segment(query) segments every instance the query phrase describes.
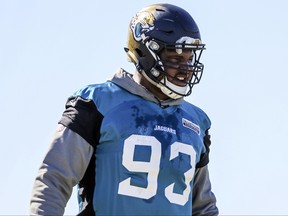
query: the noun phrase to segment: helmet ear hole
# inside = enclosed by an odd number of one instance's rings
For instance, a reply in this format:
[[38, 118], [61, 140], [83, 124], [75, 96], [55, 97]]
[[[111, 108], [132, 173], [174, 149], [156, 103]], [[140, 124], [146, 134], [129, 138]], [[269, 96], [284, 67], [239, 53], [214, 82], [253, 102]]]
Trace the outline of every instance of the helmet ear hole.
[[144, 56], [141, 50], [137, 48], [136, 47], [135, 51], [139, 57], [144, 57]]

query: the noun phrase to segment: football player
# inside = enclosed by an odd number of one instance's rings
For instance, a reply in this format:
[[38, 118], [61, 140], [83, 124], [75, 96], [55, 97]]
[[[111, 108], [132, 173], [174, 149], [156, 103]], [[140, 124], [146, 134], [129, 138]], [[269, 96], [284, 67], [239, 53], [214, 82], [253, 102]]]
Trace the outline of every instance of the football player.
[[130, 60], [136, 67], [135, 73], [131, 74], [120, 68], [113, 78], [105, 83], [89, 85], [75, 92], [68, 100], [53, 140], [40, 168], [34, 184], [30, 206], [30, 215], [63, 215], [74, 186], [78, 185], [80, 215], [218, 215], [215, 196], [211, 190], [208, 170], [210, 138], [208, 131], [211, 123], [207, 115], [199, 108], [183, 99], [192, 93], [192, 87], [200, 81], [204, 65], [199, 61], [205, 46], [201, 41], [200, 33], [196, 23], [188, 12], [177, 6], [169, 4], [155, 4], [144, 8], [135, 15], [130, 22], [127, 46], [125, 50]]

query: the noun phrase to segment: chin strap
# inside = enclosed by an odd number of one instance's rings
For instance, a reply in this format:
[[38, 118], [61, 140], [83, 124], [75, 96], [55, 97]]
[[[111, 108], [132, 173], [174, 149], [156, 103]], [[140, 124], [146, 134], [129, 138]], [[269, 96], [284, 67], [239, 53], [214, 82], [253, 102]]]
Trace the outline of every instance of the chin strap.
[[[145, 72], [141, 72], [142, 75], [152, 84], [159, 88], [164, 94], [173, 99], [177, 99], [182, 98], [185, 94], [188, 86], [182, 87], [175, 85], [167, 80], [167, 77], [165, 77], [158, 83], [151, 79]], [[171, 89], [175, 89], [175, 91], [172, 91]], [[165, 82], [166, 86], [164, 84]], [[166, 87], [170, 87], [168, 88]], [[179, 93], [176, 93], [177, 92]]]
[[[174, 84], [169, 81], [168, 80], [166, 76], [160, 81], [160, 83], [156, 86], [159, 87], [164, 94], [173, 99], [178, 99], [182, 97], [186, 94], [187, 89], [187, 85], [183, 87], [178, 86]], [[166, 86], [163, 84], [162, 83], [165, 83], [166, 85]], [[172, 88], [173, 90], [173, 91], [171, 90]]]

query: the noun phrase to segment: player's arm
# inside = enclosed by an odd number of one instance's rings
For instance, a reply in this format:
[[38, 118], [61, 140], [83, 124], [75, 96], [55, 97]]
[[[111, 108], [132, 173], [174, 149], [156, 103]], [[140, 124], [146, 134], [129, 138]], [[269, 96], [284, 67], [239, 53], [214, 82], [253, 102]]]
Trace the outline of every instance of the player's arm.
[[211, 216], [215, 216], [219, 214], [218, 209], [216, 205], [216, 198], [211, 189], [211, 183], [209, 177], [208, 167], [207, 165], [203, 167], [196, 169], [196, 172], [194, 177], [193, 194], [193, 202], [192, 204], [193, 216], [198, 216], [202, 215]]
[[[103, 117], [98, 111], [93, 101], [84, 99], [80, 97], [72, 97], [67, 101], [66, 108], [59, 123], [58, 127], [53, 140], [40, 168], [34, 184], [30, 206], [30, 215], [63, 215], [67, 203], [71, 195], [73, 187], [77, 184], [85, 185], [89, 185], [90, 181], [95, 176], [89, 176], [90, 173], [84, 173], [88, 170], [91, 170], [91, 165], [90, 161], [94, 153], [95, 146], [99, 139], [99, 130]], [[91, 202], [91, 192], [93, 188], [89, 188], [89, 191], [82, 194], [87, 202]]]
[[91, 157], [93, 153], [93, 147], [79, 135], [63, 125], [59, 124], [53, 140], [48, 151], [38, 172], [38, 174], [34, 183], [30, 205], [30, 215], [64, 215], [65, 207], [71, 195], [73, 187], [81, 180], [89, 163]]
[[211, 184], [209, 176], [208, 166], [209, 160], [209, 155], [211, 142], [210, 137], [208, 130], [206, 130], [203, 142], [206, 148], [206, 149], [205, 153], [201, 155], [201, 159], [199, 163], [197, 164], [193, 183], [193, 202], [192, 204], [193, 216], [198, 216], [202, 215], [211, 216], [215, 216], [219, 214], [218, 209], [216, 205], [216, 198], [211, 189]]

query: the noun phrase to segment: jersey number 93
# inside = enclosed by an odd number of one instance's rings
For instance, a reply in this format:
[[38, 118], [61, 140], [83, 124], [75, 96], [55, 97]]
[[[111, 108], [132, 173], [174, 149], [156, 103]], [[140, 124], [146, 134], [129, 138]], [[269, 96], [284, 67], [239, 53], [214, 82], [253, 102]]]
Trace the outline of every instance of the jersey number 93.
[[[119, 183], [118, 194], [125, 195], [145, 199], [149, 199], [156, 195], [157, 191], [158, 184], [157, 180], [158, 178], [160, 165], [161, 155], [161, 144], [155, 137], [151, 136], [136, 135], [132, 135], [125, 140], [124, 145], [122, 161], [123, 166], [130, 172], [136, 172], [147, 173], [147, 180], [148, 184], [146, 188], [131, 185], [131, 177], [128, 178]], [[174, 142], [170, 147], [170, 161], [179, 156], [179, 152], [190, 156], [190, 162], [191, 168], [184, 173], [186, 187], [182, 194], [174, 193], [173, 190], [175, 183], [171, 184], [165, 188], [165, 195], [168, 200], [172, 203], [184, 206], [188, 201], [191, 190], [190, 181], [191, 183], [195, 170], [195, 163], [196, 153], [193, 147], [190, 145], [179, 142]], [[151, 146], [151, 154], [149, 162], [139, 161], [134, 161], [135, 148], [136, 144], [138, 146]]]

